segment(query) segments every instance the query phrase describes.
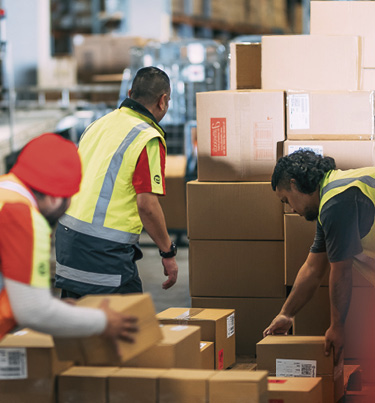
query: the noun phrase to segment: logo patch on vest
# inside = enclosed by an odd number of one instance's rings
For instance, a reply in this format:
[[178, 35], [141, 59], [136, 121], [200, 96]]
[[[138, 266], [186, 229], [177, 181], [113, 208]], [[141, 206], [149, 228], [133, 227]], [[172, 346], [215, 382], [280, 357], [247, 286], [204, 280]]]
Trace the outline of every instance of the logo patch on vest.
[[160, 184], [161, 179], [159, 175], [155, 175], [154, 177], [154, 181], [155, 183]]
[[46, 275], [47, 271], [47, 265], [43, 262], [39, 264], [38, 269], [39, 274], [43, 276]]

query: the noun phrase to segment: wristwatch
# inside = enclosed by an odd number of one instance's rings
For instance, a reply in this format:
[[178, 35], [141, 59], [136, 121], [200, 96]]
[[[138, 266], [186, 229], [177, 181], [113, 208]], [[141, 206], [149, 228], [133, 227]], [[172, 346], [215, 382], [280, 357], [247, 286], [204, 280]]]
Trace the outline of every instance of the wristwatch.
[[164, 252], [159, 249], [159, 253], [161, 257], [166, 258], [171, 258], [175, 256], [176, 256], [177, 252], [177, 247], [175, 243], [173, 242], [172, 241], [170, 248], [171, 249], [167, 252]]

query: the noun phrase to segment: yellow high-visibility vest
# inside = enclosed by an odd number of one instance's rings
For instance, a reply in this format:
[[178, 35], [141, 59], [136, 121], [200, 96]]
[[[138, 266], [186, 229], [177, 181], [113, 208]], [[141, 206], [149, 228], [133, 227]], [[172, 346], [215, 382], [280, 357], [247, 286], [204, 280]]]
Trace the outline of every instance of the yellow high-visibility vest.
[[[323, 207], [327, 201], [351, 187], [357, 187], [375, 204], [375, 168], [374, 167], [363, 168], [347, 170], [343, 171], [339, 170], [329, 171], [324, 177], [321, 183], [320, 192], [320, 201], [318, 221], [321, 225], [321, 212]], [[362, 253], [354, 257], [353, 262], [353, 266], [370, 282], [375, 286], [375, 221], [369, 232], [361, 241], [363, 249]]]

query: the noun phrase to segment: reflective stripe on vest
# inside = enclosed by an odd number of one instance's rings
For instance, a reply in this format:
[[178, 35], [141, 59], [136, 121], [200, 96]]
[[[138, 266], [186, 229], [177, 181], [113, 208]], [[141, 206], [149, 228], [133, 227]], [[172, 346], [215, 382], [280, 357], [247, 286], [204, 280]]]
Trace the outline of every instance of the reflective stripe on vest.
[[335, 180], [329, 183], [322, 189], [321, 196], [322, 197], [329, 191], [336, 188], [349, 185], [350, 184], [356, 181], [362, 182], [364, 184], [373, 188], [375, 188], [375, 178], [374, 178], [370, 176], [361, 176], [363, 177], [353, 178], [348, 178]]
[[0, 182], [0, 188], [7, 190], [13, 191], [28, 199], [29, 200], [33, 207], [37, 208], [37, 205], [35, 199], [32, 195], [27, 189], [20, 185], [14, 182], [10, 181], [2, 181], [4, 182]]
[[83, 234], [121, 243], [136, 244], [139, 240], [140, 235], [135, 233], [127, 232], [111, 228], [104, 227], [104, 223], [109, 203], [111, 199], [118, 174], [123, 161], [124, 155], [130, 145], [142, 131], [150, 128], [150, 124], [143, 122], [132, 128], [115, 152], [111, 160], [104, 179], [95, 208], [92, 223], [85, 222], [67, 214], [60, 219], [60, 223], [74, 230]]

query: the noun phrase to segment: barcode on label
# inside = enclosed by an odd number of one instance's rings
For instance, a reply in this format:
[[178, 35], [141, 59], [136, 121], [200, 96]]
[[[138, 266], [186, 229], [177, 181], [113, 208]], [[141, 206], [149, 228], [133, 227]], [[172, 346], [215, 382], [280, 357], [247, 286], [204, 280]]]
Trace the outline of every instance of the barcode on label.
[[231, 337], [235, 332], [235, 316], [233, 312], [232, 314], [227, 317], [227, 338]]
[[27, 379], [27, 363], [26, 348], [4, 348], [0, 350], [0, 379]]
[[316, 377], [316, 372], [317, 364], [315, 360], [303, 360], [281, 359], [276, 359], [276, 376], [293, 377]]

